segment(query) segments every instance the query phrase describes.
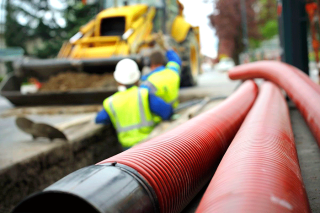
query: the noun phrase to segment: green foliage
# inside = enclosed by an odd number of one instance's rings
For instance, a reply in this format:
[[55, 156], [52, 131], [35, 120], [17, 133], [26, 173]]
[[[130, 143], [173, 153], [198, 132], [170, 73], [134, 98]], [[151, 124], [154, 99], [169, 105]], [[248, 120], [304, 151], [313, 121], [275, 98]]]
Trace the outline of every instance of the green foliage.
[[270, 39], [274, 37], [274, 36], [278, 34], [278, 21], [276, 20], [270, 20], [268, 21], [267, 21], [265, 25], [260, 27], [260, 31], [262, 35], [263, 39]]
[[260, 38], [255, 40], [256, 41], [250, 41], [254, 44], [251, 48], [255, 48], [259, 47], [262, 41], [268, 40], [272, 38], [276, 35], [278, 34], [278, 28], [277, 7], [277, 2], [274, 0], [258, 0], [259, 8], [260, 8], [258, 14], [257, 12], [258, 24], [258, 29], [260, 34]]
[[261, 26], [262, 25], [258, 26], [261, 37], [258, 39], [251, 38], [249, 41], [250, 41], [250, 45], [251, 49], [255, 49], [260, 47], [262, 42], [263, 41], [271, 39], [276, 35], [278, 34], [278, 21], [276, 20], [269, 20], [271, 21], [267, 21], [265, 25]]
[[60, 49], [62, 45], [62, 40], [51, 39], [51, 40], [44, 42], [43, 42], [42, 46], [35, 49], [34, 54], [36, 57], [44, 59], [47, 58], [52, 58], [56, 56]]
[[258, 48], [261, 44], [261, 40], [260, 39], [256, 39], [253, 38], [249, 39], [249, 44], [251, 45], [249, 45], [251, 49], [255, 49]]
[[[79, 30], [80, 26], [84, 25], [98, 13], [99, 4], [82, 6], [81, 1], [58, 0], [62, 3], [66, 4], [66, 8], [62, 11], [52, 7], [49, 0], [7, 0], [6, 11], [7, 9], [5, 39], [8, 47], [22, 47], [25, 51], [26, 55], [34, 56], [40, 58], [46, 58], [55, 57], [58, 53], [64, 41], [68, 40], [71, 37]], [[58, 13], [65, 19], [66, 25], [62, 26], [59, 25], [55, 17]], [[33, 49], [28, 51], [27, 44], [33, 43]], [[20, 23], [22, 19], [26, 23]]]
[[[315, 54], [313, 50], [311, 53], [310, 51], [308, 55], [309, 61], [311, 61], [315, 62], [316, 61], [315, 58]], [[320, 50], [318, 54], [320, 55]]]
[[6, 43], [6, 46], [10, 47], [14, 47], [17, 46], [22, 47], [25, 51], [25, 43], [27, 40], [28, 30], [29, 32], [28, 26], [22, 26], [22, 25], [18, 23], [16, 16], [15, 18], [17, 9], [14, 5], [11, 5], [9, 1], [7, 1], [6, 8], [7, 13], [6, 18], [5, 28], [6, 30], [4, 35]]
[[67, 36], [68, 40], [70, 38], [77, 33], [80, 27], [84, 25], [92, 19], [99, 11], [99, 5], [88, 5], [84, 6], [84, 5], [80, 3], [77, 3], [73, 4], [69, 4], [67, 8], [64, 13], [64, 17], [66, 21], [66, 25], [65, 30], [67, 32]]

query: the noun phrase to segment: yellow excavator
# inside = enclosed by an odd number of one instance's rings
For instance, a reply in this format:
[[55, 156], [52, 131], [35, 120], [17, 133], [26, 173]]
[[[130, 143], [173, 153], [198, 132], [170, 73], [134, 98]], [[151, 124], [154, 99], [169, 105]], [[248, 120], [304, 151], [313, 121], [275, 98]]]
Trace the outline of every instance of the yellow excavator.
[[117, 56], [127, 56], [137, 54], [143, 54], [144, 50], [150, 48], [148, 44], [152, 39], [153, 32], [163, 31], [172, 38], [173, 45], [184, 61], [183, 75], [188, 75], [182, 77], [184, 78], [182, 82], [183, 86], [193, 86], [196, 82], [196, 77], [199, 71], [199, 31], [186, 22], [183, 16], [183, 6], [178, 0], [160, 0], [156, 1], [150, 0], [114, 0], [105, 1], [106, 5], [106, 9], [99, 13], [94, 20], [90, 21], [87, 25], [83, 26], [77, 34], [70, 39], [70, 41], [64, 44], [58, 56], [60, 58], [86, 59], [101, 58], [111, 58]]
[[[51, 76], [63, 71], [69, 70], [83, 71], [91, 73], [98, 73], [113, 72], [117, 62], [124, 58], [130, 58], [134, 60], [139, 64], [140, 68], [148, 64], [148, 55], [152, 49], [154, 34], [162, 31], [169, 39], [169, 43], [176, 51], [182, 59], [181, 78], [181, 86], [183, 87], [196, 85], [196, 80], [200, 70], [199, 37], [199, 28], [191, 26], [185, 19], [183, 15], [183, 5], [177, 0], [104, 0], [104, 9], [96, 15], [94, 19], [80, 28], [79, 32], [68, 41], [64, 43], [56, 59], [48, 59], [42, 60], [32, 59], [25, 59], [20, 61], [15, 64], [15, 74], [17, 79], [28, 76], [32, 76], [42, 80], [46, 80]], [[16, 95], [14, 100], [7, 97], [11, 102], [14, 101], [16, 105], [24, 105], [22, 99]], [[90, 101], [88, 97], [86, 101], [92, 103], [102, 101], [106, 94], [101, 95], [101, 99], [95, 94], [90, 95], [96, 95], [96, 101]], [[3, 96], [8, 96], [7, 91], [8, 87], [6, 87], [0, 91]], [[31, 96], [28, 105], [33, 105]], [[44, 103], [52, 104], [50, 99]], [[71, 98], [77, 104], [76, 98]], [[58, 98], [58, 94], [51, 94]], [[42, 101], [48, 99], [44, 96]], [[9, 96], [13, 96], [11, 92]]]

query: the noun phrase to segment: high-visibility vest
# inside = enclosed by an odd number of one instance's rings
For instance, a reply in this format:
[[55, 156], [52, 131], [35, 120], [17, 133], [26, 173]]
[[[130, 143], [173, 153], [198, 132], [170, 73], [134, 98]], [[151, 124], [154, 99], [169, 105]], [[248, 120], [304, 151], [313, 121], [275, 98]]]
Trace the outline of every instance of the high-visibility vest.
[[173, 109], [177, 107], [179, 103], [178, 100], [180, 84], [180, 77], [177, 72], [174, 71], [167, 67], [174, 67], [180, 70], [180, 66], [175, 62], [169, 62], [164, 70], [151, 74], [143, 84], [148, 86], [151, 90], [151, 92], [162, 99], [167, 103], [172, 105]]
[[106, 99], [103, 103], [104, 108], [110, 117], [112, 123], [116, 130], [118, 135], [118, 139], [124, 148], [128, 148], [134, 145], [147, 137], [151, 132], [154, 128], [153, 116], [150, 110], [148, 97], [150, 92], [146, 89], [136, 87], [138, 86], [134, 86], [124, 91], [115, 93], [114, 95]]

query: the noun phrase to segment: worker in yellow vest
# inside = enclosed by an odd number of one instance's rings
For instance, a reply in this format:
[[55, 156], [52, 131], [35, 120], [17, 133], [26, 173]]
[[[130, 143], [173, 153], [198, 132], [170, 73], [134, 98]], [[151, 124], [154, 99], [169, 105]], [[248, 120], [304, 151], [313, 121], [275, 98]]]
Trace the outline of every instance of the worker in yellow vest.
[[[165, 41], [163, 35], [159, 34], [156, 39], [157, 43], [162, 49], [166, 51], [167, 60], [164, 56], [161, 51], [154, 51], [150, 56], [150, 67], [152, 71], [149, 74], [142, 76], [141, 80], [143, 81], [141, 87], [148, 89], [152, 93], [161, 98], [167, 103], [172, 105], [175, 109], [178, 105], [178, 100], [180, 84], [180, 74], [181, 60], [175, 51], [170, 48]], [[168, 63], [165, 62], [168, 61]]]
[[138, 87], [139, 80], [141, 75], [138, 66], [135, 61], [128, 59], [122, 59], [117, 65], [114, 73], [114, 77], [118, 84], [118, 92], [103, 101], [103, 109], [96, 115], [96, 123], [103, 124], [107, 124], [112, 123], [116, 130], [117, 131], [118, 139], [124, 149], [128, 149], [147, 137], [154, 128], [155, 124], [153, 116], [155, 115], [159, 116], [164, 120], [168, 120], [171, 116], [173, 112], [173, 109], [171, 105], [167, 104], [160, 98], [151, 93], [147, 89]]

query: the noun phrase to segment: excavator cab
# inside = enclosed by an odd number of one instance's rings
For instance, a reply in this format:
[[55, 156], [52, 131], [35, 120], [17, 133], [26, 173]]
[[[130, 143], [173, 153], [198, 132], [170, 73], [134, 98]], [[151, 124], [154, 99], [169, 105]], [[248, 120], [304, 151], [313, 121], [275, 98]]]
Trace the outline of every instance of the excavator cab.
[[133, 5], [140, 4], [144, 4], [150, 7], [154, 7], [156, 10], [156, 14], [154, 18], [153, 27], [153, 32], [159, 32], [160, 30], [165, 33], [170, 32], [171, 30], [171, 25], [174, 20], [178, 15], [182, 15], [183, 6], [182, 5], [178, 0], [105, 0], [103, 6], [106, 9], [116, 7], [120, 7]]
[[183, 15], [183, 11], [184, 7], [178, 0], [106, 0], [106, 8], [126, 6], [130, 5], [143, 4], [156, 9], [155, 16], [154, 14], [153, 21], [152, 32], [156, 33], [161, 31], [165, 34], [171, 38], [171, 42], [172, 46], [180, 56], [183, 61], [183, 66], [181, 70], [181, 86], [184, 87], [193, 86], [197, 84], [197, 76], [201, 73], [200, 64], [200, 46], [199, 29], [198, 27], [194, 27], [187, 23]]

